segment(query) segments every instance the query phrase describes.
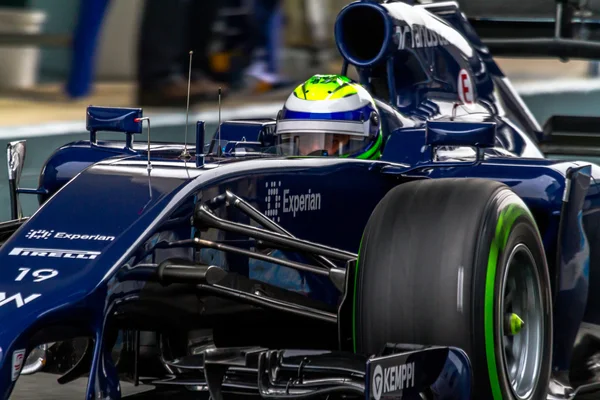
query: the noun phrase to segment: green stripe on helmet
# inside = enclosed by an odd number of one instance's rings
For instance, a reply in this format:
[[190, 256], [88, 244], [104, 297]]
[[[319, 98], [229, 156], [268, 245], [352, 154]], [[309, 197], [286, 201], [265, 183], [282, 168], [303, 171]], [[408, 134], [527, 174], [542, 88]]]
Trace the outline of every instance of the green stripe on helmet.
[[314, 101], [331, 100], [343, 98], [358, 93], [357, 84], [352, 82], [349, 78], [339, 75], [315, 75], [302, 84], [297, 87], [294, 91], [295, 96], [301, 99]]
[[367, 151], [361, 154], [356, 158], [361, 159], [367, 159], [376, 160], [380, 158], [381, 156], [381, 149], [383, 140], [383, 136], [380, 132], [373, 146], [367, 150]]
[[[378, 160], [381, 156], [381, 150], [383, 139], [381, 132], [377, 138], [374, 144], [366, 151], [355, 157], [358, 159], [363, 159]], [[348, 158], [350, 157], [349, 153], [344, 155], [340, 156], [340, 158]]]

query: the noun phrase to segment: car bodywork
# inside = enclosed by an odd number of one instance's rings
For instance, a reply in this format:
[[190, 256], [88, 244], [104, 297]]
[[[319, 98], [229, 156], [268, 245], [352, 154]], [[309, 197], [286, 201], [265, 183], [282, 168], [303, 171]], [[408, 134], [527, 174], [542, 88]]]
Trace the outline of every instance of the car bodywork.
[[[62, 146], [46, 162], [36, 189], [15, 188], [15, 193], [38, 195], [41, 207], [33, 216], [4, 223], [0, 228], [4, 238], [0, 253], [0, 338], [0, 398], [8, 397], [27, 357], [38, 345], [82, 337], [90, 339], [80, 361], [60, 379], [64, 383], [89, 372], [87, 398], [120, 398], [119, 369], [130, 361], [131, 380], [138, 382], [145, 373], [140, 357], [139, 332], [188, 332], [219, 326], [222, 346], [187, 357], [170, 359], [159, 338], [161, 367], [170, 373], [149, 380], [158, 386], [178, 385], [207, 388], [216, 400], [223, 389], [272, 396], [342, 393], [373, 396], [374, 366], [405, 366], [400, 376], [418, 378], [403, 399], [429, 389], [442, 398], [469, 398], [471, 379], [468, 358], [459, 348], [391, 344], [373, 359], [352, 352], [352, 273], [364, 226], [377, 203], [393, 187], [412, 180], [451, 177], [481, 177], [503, 182], [523, 199], [534, 215], [543, 239], [552, 278], [554, 301], [554, 370], [568, 370], [581, 323], [600, 324], [600, 295], [590, 289], [600, 277], [600, 188], [596, 183], [600, 170], [594, 164], [550, 159], [543, 153], [557, 143], [555, 132], [544, 132], [526, 108], [455, 2], [420, 5], [361, 1], [343, 8], [336, 23], [336, 42], [347, 67], [356, 67], [360, 80], [377, 99], [383, 125], [384, 147], [380, 160], [280, 157], [263, 150], [273, 145], [276, 120], [230, 121], [221, 124], [208, 149], [172, 143], [133, 143], [145, 120], [140, 109], [87, 108], [87, 124], [91, 139]], [[127, 133], [124, 143], [98, 140], [97, 132], [108, 130]], [[113, 353], [117, 332], [132, 350], [130, 358], [124, 346], [115, 367]], [[199, 293], [229, 301], [215, 305], [199, 300]], [[204, 124], [198, 121], [196, 143], [204, 144]], [[8, 161], [19, 162], [15, 144], [11, 144]], [[317, 341], [301, 338], [318, 330], [324, 336]], [[16, 195], [12, 205], [16, 217], [19, 210]]]

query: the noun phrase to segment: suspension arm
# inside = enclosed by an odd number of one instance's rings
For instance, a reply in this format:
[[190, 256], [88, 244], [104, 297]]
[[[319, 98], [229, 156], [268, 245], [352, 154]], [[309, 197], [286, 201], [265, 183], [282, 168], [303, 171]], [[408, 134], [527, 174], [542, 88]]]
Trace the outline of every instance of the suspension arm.
[[[226, 202], [228, 205], [232, 205], [240, 210], [253, 220], [269, 230], [294, 238], [292, 234], [286, 230], [281, 226], [270, 219], [243, 199], [230, 191], [226, 191], [225, 195]], [[325, 257], [320, 255], [310, 255], [311, 259], [320, 265], [326, 268], [334, 268], [337, 266]]]
[[225, 220], [216, 216], [204, 205], [201, 204], [196, 209], [194, 221], [195, 228], [211, 227], [227, 231], [244, 235], [280, 246], [294, 250], [311, 254], [322, 256], [347, 262], [358, 257], [356, 254], [342, 250], [300, 239], [287, 236], [282, 234], [251, 226]]

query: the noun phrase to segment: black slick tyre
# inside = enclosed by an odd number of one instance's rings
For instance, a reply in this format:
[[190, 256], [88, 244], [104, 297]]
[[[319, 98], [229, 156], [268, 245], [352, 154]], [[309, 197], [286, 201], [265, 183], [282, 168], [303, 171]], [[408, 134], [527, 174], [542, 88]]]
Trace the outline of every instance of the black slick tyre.
[[374, 210], [366, 226], [360, 248], [355, 284], [354, 309], [354, 351], [367, 354], [378, 354], [386, 343], [401, 343], [456, 346], [463, 349], [471, 360], [473, 372], [473, 398], [498, 400], [545, 399], [550, 375], [552, 352], [552, 331], [551, 288], [544, 250], [535, 221], [524, 202], [506, 186], [498, 182], [481, 179], [438, 179], [416, 181], [400, 185], [389, 192]]

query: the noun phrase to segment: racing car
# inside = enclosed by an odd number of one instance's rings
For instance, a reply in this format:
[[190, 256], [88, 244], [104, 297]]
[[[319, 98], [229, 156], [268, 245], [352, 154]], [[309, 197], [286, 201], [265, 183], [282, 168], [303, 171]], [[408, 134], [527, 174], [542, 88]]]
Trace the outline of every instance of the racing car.
[[[600, 307], [600, 228], [600, 168], [591, 162], [565, 160], [562, 155], [598, 155], [597, 118], [555, 115], [541, 128], [489, 54], [546, 54], [564, 57], [599, 57], [598, 45], [573, 39], [560, 29], [572, 18], [573, 4], [560, 2], [556, 38], [483, 42], [475, 31], [495, 21], [469, 21], [454, 1], [413, 6], [402, 2], [355, 1], [341, 10], [335, 24], [336, 43], [345, 64], [339, 76], [315, 76], [295, 91], [288, 101], [297, 105], [319, 91], [338, 105], [373, 96], [362, 109], [342, 112], [313, 109], [303, 113], [286, 107], [271, 119], [222, 121], [212, 137], [207, 139], [203, 120], [196, 123], [196, 144], [152, 142], [149, 119], [140, 108], [87, 107], [86, 124], [91, 137], [58, 148], [44, 164], [37, 189], [19, 187], [27, 147], [25, 141], [10, 142], [7, 149], [12, 219], [0, 224], [0, 399], [9, 398], [20, 376], [43, 372], [58, 374], [61, 385], [87, 376], [86, 398], [120, 399], [122, 382], [147, 385], [150, 390], [131, 398], [270, 398], [533, 399], [571, 399], [600, 390], [598, 370]], [[332, 114], [351, 119], [335, 126], [339, 133], [371, 140], [369, 157], [354, 157], [325, 150], [299, 151], [305, 139], [298, 132], [315, 134], [315, 122], [332, 127]], [[19, 197], [37, 195], [40, 207], [30, 218], [22, 215]], [[101, 140], [98, 135], [107, 131], [124, 133], [123, 141]], [[148, 143], [134, 141], [147, 124]], [[348, 79], [349, 67], [357, 71], [358, 83]]]

